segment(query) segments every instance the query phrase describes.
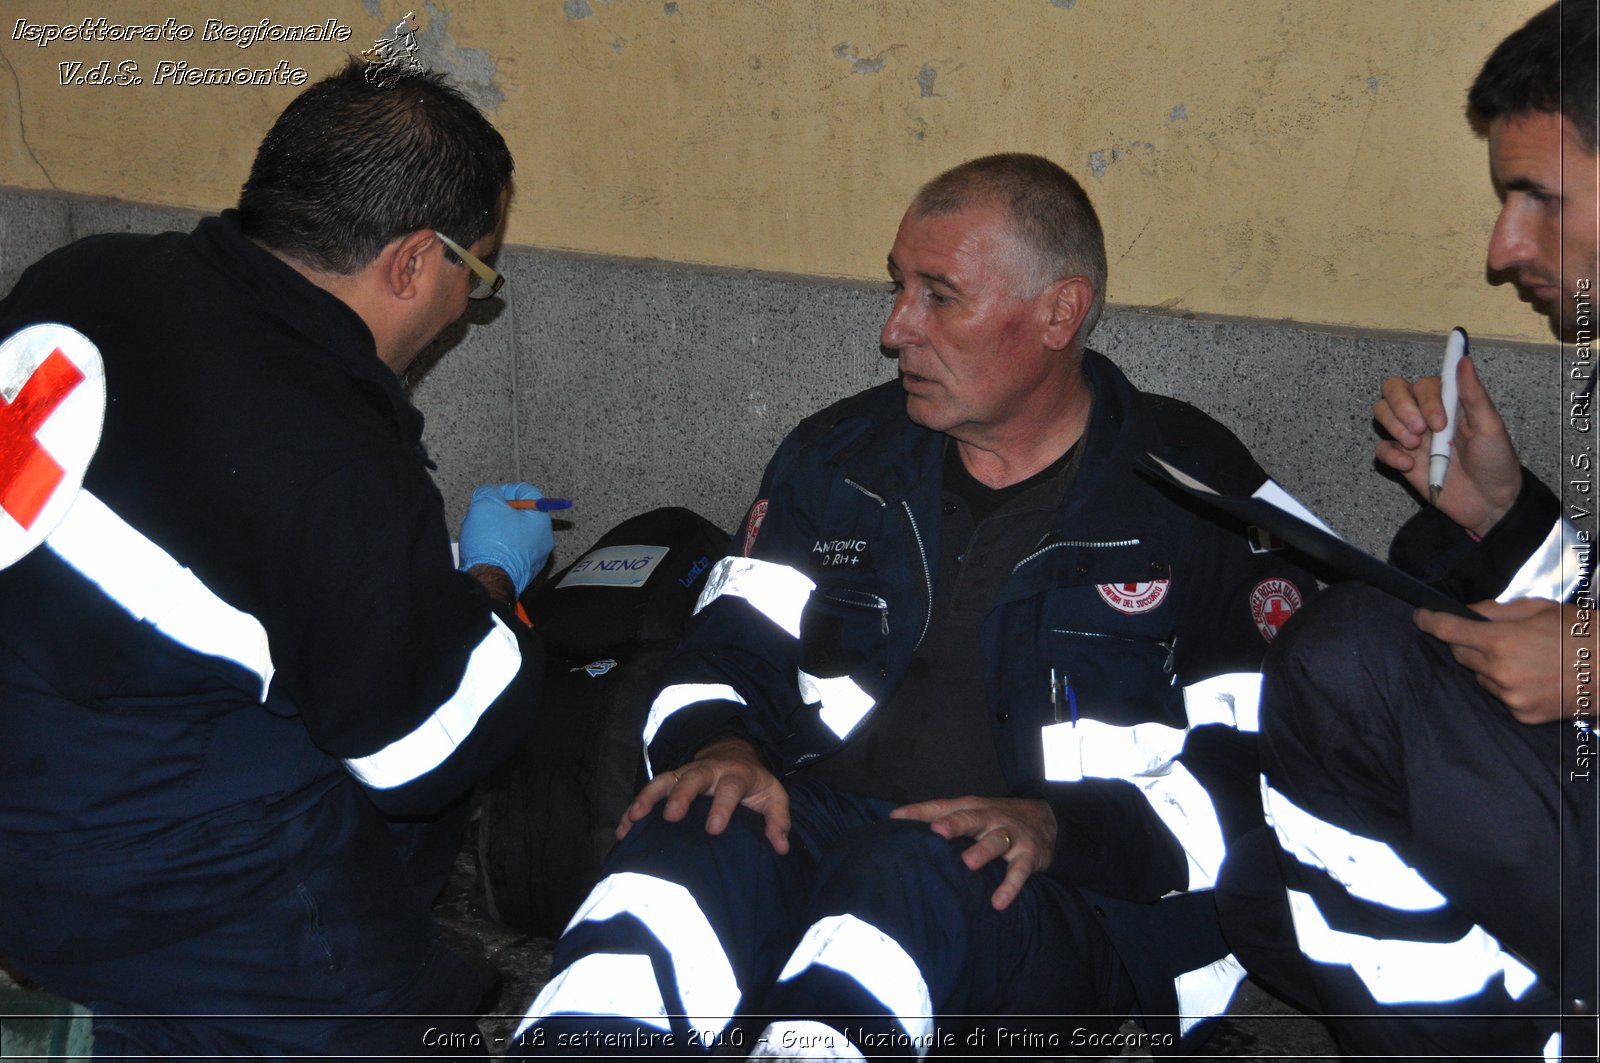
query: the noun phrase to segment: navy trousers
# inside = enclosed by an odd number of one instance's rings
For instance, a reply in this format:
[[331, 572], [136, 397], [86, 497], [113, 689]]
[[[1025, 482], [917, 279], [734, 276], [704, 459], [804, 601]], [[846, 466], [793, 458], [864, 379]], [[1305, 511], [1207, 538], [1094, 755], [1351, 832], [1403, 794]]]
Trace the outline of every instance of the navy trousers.
[[819, 1027], [842, 1033], [867, 1056], [1008, 1055], [1021, 1046], [1065, 1045], [1073, 1030], [1112, 1031], [1132, 1008], [1132, 989], [1096, 916], [1075, 890], [1036, 874], [1009, 908], [997, 913], [989, 901], [1005, 866], [999, 860], [973, 873], [958, 858], [971, 839], [944, 840], [922, 823], [888, 819], [891, 803], [845, 795], [805, 779], [790, 780], [791, 852], [780, 857], [765, 838], [760, 817], [742, 808], [721, 837], [704, 833], [705, 798], [678, 824], [653, 816], [636, 826], [607, 860], [601, 882], [557, 944], [552, 983], [535, 1003], [513, 1048], [521, 1055], [744, 1054], [781, 1027], [797, 1048], [813, 1047]]
[[1531, 727], [1518, 723], [1440, 643], [1415, 629], [1408, 606], [1368, 588], [1337, 587], [1296, 620], [1269, 653], [1263, 695], [1262, 740], [1267, 810], [1275, 828], [1302, 963], [1296, 976], [1280, 958], [1270, 962], [1287, 993], [1322, 1010], [1342, 1049], [1350, 1055], [1448, 1058], [1460, 1055], [1540, 1058], [1557, 1032], [1569, 1058], [1594, 1057], [1596, 796], [1593, 785], [1561, 778], [1563, 722]]

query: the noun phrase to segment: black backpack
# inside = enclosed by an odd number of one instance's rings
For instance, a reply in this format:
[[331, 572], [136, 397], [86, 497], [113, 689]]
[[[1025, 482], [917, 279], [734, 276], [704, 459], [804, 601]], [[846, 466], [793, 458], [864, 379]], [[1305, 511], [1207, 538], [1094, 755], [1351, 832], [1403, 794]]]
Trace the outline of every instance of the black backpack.
[[547, 676], [537, 720], [527, 744], [488, 784], [482, 798], [477, 845], [489, 916], [501, 923], [547, 937], [557, 937], [596, 880], [623, 811], [644, 782], [641, 735], [648, 708], [659, 688], [656, 675], [679, 641], [711, 565], [729, 553], [729, 534], [687, 508], [659, 508], [623, 521], [599, 539], [585, 556], [525, 593], [521, 603], [548, 648]]

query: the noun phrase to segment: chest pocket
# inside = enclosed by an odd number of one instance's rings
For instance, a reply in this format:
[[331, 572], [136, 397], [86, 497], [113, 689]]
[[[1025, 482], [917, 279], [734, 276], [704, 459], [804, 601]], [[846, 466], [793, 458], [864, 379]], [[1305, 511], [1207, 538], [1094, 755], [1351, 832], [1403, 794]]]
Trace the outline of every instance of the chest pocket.
[[1145, 555], [1135, 557], [1131, 551], [1124, 556], [1099, 558], [1073, 567], [1077, 581], [1045, 591], [1039, 601], [1035, 630], [1030, 633], [1037, 652], [1035, 694], [1027, 698], [1030, 717], [1045, 713], [1042, 723], [1065, 722], [1075, 718], [1097, 720], [1122, 727], [1154, 721], [1182, 727], [1184, 719], [1183, 698], [1176, 671], [1176, 633], [1179, 605], [1168, 566]]

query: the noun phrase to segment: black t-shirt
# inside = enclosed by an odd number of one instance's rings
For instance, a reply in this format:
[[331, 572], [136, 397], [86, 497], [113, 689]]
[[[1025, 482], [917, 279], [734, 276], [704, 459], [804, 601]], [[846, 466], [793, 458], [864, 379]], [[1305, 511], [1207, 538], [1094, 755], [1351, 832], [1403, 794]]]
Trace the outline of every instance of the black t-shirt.
[[904, 681], [875, 714], [867, 728], [835, 754], [803, 769], [807, 775], [841, 790], [902, 803], [967, 795], [1000, 796], [1010, 792], [996, 753], [993, 716], [983, 673], [982, 624], [1013, 567], [1051, 530], [1052, 519], [1077, 472], [1077, 444], [1049, 467], [1021, 482], [996, 489], [978, 482], [966, 469], [955, 446], [947, 442], [942, 478], [943, 496], [939, 559], [930, 629], [910, 661]]

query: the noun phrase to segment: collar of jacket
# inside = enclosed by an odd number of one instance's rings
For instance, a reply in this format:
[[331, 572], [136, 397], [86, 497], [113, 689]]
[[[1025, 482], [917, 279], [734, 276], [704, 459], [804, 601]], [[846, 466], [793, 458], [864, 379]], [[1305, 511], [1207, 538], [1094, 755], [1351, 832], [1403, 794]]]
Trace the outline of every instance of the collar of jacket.
[[430, 469], [434, 467], [422, 444], [424, 416], [414, 407], [395, 373], [378, 358], [372, 334], [360, 316], [345, 303], [242, 234], [237, 210], [227, 210], [217, 217], [203, 219], [191, 235], [198, 254], [250, 293], [250, 300], [274, 316], [279, 326], [304, 338], [309, 348], [317, 351], [322, 364], [351, 379], [393, 421], [401, 437]]

